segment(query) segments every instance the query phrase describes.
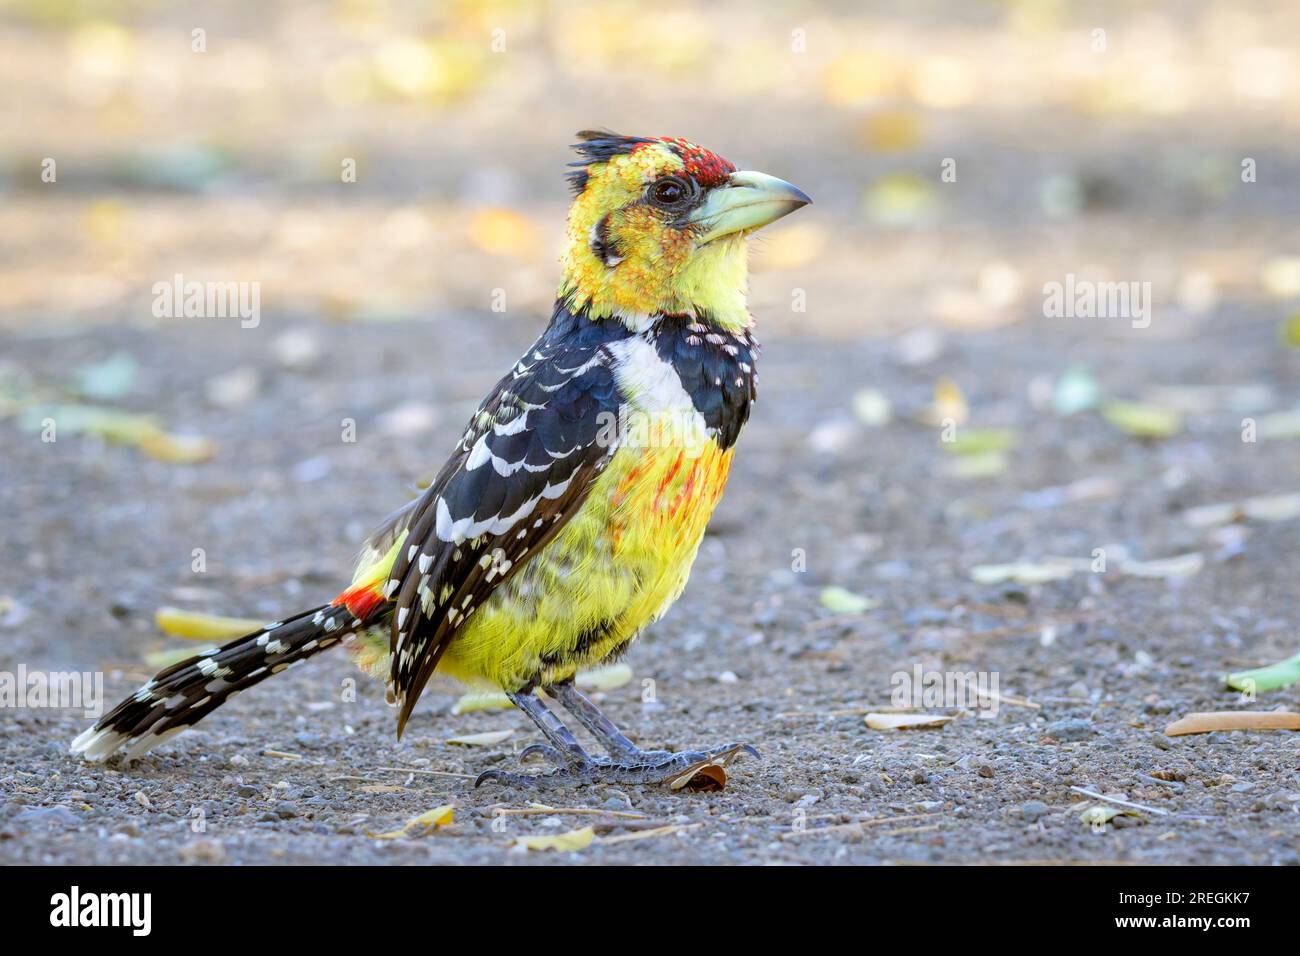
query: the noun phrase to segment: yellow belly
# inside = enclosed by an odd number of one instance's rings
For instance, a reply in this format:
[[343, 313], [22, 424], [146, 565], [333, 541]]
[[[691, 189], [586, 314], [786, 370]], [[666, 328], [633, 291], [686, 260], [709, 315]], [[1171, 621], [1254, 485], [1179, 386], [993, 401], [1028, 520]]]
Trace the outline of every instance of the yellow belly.
[[680, 445], [621, 448], [594, 486], [581, 509], [550, 542], [488, 600], [453, 639], [439, 665], [437, 673], [470, 683], [486, 683], [513, 690], [530, 683], [550, 684], [622, 651], [643, 628], [660, 617], [682, 592], [710, 516], [725, 487], [733, 450], [722, 451], [711, 439], [687, 451]]

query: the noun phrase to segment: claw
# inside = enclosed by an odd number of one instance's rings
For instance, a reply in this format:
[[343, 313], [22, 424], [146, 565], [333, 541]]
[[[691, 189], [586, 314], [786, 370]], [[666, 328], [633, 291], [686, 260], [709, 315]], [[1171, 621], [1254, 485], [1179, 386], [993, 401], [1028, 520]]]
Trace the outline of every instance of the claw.
[[[524, 774], [501, 770], [486, 770], [475, 779], [475, 789], [486, 782], [531, 789], [563, 789], [595, 784], [656, 784], [669, 782], [693, 764], [723, 757], [726, 764], [742, 751], [758, 757], [758, 750], [747, 744], [732, 744], [704, 751], [658, 752], [641, 751], [636, 758], [625, 761], [616, 761], [603, 758], [591, 758], [575, 760], [560, 757], [555, 769], [539, 774]], [[543, 744], [532, 744], [519, 755], [551, 752], [558, 757], [560, 752]]]
[[480, 773], [476, 778], [473, 785], [476, 789], [486, 782], [497, 782], [509, 784], [511, 782], [510, 778], [520, 777], [520, 775], [498, 770], [488, 770]]
[[742, 750], [758, 758], [757, 750], [746, 744], [733, 744], [704, 751], [642, 751], [619, 731], [598, 709], [568, 682], [545, 688], [546, 693], [560, 702], [603, 746], [610, 756], [597, 758], [589, 755], [572, 733], [531, 689], [507, 694], [511, 701], [531, 719], [546, 739], [546, 743], [534, 743], [522, 749], [517, 757], [521, 762], [534, 755], [543, 756], [555, 766], [550, 771], [534, 775], [498, 770], [486, 770], [475, 779], [474, 787], [490, 782], [529, 788], [544, 789], [576, 787], [592, 784], [671, 784], [695, 763], [712, 762], [725, 766]]
[[522, 764], [534, 755], [540, 755], [558, 767], [567, 762], [559, 750], [545, 743], [535, 742], [523, 748], [517, 755], [518, 762]]

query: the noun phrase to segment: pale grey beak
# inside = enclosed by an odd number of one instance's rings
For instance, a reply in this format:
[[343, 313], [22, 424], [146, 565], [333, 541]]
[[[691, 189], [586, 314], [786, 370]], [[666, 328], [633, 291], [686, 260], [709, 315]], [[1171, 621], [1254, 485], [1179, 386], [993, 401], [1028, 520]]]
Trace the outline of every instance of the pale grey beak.
[[698, 228], [697, 243], [703, 244], [726, 235], [752, 231], [783, 217], [813, 201], [804, 192], [788, 182], [760, 172], [752, 171], [739, 171], [732, 173], [727, 184], [713, 189], [705, 202], [688, 219]]

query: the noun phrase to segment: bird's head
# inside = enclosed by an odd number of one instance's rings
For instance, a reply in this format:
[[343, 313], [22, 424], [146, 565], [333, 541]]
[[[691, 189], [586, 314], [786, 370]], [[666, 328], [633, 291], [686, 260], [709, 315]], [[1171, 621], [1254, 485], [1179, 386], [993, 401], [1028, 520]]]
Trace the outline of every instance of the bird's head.
[[615, 318], [634, 324], [655, 313], [698, 315], [723, 327], [738, 328], [748, 321], [745, 298], [747, 276], [746, 239], [751, 232], [811, 202], [810, 198], [791, 184], [762, 173], [741, 170], [705, 148], [679, 138], [645, 138], [584, 130], [574, 148], [581, 156], [569, 178], [576, 193], [568, 218], [560, 295], [594, 319]]

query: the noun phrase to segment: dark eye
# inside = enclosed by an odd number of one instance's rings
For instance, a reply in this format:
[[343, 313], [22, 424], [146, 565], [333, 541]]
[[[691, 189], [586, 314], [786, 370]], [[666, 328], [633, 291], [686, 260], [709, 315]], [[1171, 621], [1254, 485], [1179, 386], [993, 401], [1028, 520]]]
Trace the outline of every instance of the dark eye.
[[678, 177], [665, 177], [652, 184], [649, 190], [649, 197], [652, 202], [661, 206], [675, 206], [679, 205], [690, 197], [693, 191], [689, 183]]

